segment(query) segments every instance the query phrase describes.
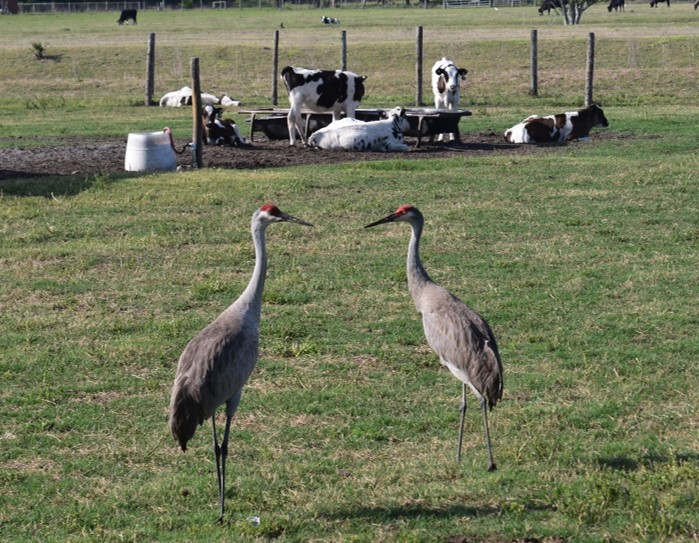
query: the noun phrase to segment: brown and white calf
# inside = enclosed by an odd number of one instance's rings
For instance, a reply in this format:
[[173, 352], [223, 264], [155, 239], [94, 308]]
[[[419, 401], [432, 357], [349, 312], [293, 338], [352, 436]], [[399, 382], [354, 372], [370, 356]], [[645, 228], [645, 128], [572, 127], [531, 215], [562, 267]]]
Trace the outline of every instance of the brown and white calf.
[[504, 135], [506, 140], [511, 143], [544, 143], [569, 141], [588, 138], [591, 129], [596, 126], [608, 127], [609, 124], [600, 106], [596, 103], [575, 112], [569, 112], [541, 117], [537, 115], [532, 115], [506, 131]]
[[290, 145], [295, 145], [297, 131], [304, 145], [306, 141], [302, 123], [302, 108], [315, 112], [332, 112], [335, 121], [340, 119], [343, 112], [347, 118], [354, 118], [356, 109], [362, 100], [365, 91], [364, 84], [367, 76], [359, 76], [353, 72], [336, 70], [335, 71], [306, 69], [297, 67], [287, 66], [281, 70], [281, 77], [287, 89], [290, 107], [287, 119], [289, 133]]
[[202, 110], [202, 120], [203, 142], [207, 145], [218, 145], [245, 146], [249, 145], [243, 136], [241, 136], [238, 126], [233, 120], [228, 118], [222, 119], [221, 116], [222, 110], [211, 105], [207, 105]]
[[[443, 110], [454, 110], [458, 109], [460, 97], [460, 81], [465, 80], [468, 70], [463, 68], [458, 68], [455, 63], [443, 57], [442, 59], [434, 64], [431, 71], [432, 77], [432, 88], [434, 96], [435, 108]], [[444, 140], [444, 134], [439, 134], [438, 141]], [[456, 139], [453, 133], [449, 135], [450, 140]]]

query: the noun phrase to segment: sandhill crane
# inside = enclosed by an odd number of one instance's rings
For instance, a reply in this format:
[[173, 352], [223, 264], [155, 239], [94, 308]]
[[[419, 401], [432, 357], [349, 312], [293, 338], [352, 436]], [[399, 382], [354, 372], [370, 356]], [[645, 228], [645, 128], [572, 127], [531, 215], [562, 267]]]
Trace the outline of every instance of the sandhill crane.
[[493, 459], [487, 417], [488, 408], [492, 409], [501, 398], [503, 389], [503, 370], [494, 334], [484, 318], [430, 278], [420, 261], [419, 244], [424, 222], [423, 216], [417, 208], [409, 205], [403, 205], [390, 215], [365, 227], [367, 228], [390, 222], [408, 222], [413, 230], [408, 248], [407, 267], [408, 286], [418, 312], [422, 314], [424, 332], [428, 343], [451, 373], [463, 383], [461, 413], [457, 454], [457, 464], [461, 459], [464, 419], [466, 408], [467, 385], [477, 398], [482, 409], [489, 462], [488, 471], [497, 469]]
[[[169, 422], [172, 433], [184, 452], [198, 425], [212, 418], [213, 444], [217, 467], [217, 475], [220, 498], [220, 509], [219, 524], [223, 521], [225, 494], [225, 469], [229, 432], [232, 418], [240, 402], [243, 388], [255, 367], [258, 355], [259, 329], [263, 291], [267, 267], [265, 232], [268, 225], [277, 222], [292, 222], [307, 226], [312, 224], [282, 212], [274, 205], [268, 204], [261, 207], [252, 215], [251, 228], [256, 259], [252, 277], [247, 287], [238, 299], [190, 341], [180, 356], [171, 397]], [[224, 402], [226, 406], [226, 423], [221, 444], [219, 448], [215, 419], [215, 412]]]

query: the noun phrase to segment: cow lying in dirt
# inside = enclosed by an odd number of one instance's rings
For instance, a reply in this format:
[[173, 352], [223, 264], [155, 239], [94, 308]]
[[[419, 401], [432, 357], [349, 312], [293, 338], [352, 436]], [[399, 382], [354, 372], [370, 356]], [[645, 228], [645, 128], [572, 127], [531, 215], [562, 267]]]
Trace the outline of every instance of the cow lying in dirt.
[[503, 133], [507, 142], [514, 143], [545, 143], [570, 141], [588, 138], [591, 129], [596, 126], [607, 127], [609, 124], [600, 106], [596, 103], [575, 112], [569, 112], [542, 117], [532, 115]]
[[366, 122], [349, 118], [340, 119], [313, 133], [308, 140], [310, 146], [331, 150], [360, 151], [398, 152], [408, 151], [408, 147], [404, 140], [403, 132], [409, 128], [409, 123], [406, 117], [405, 110], [401, 107], [396, 107], [389, 112], [386, 119]]

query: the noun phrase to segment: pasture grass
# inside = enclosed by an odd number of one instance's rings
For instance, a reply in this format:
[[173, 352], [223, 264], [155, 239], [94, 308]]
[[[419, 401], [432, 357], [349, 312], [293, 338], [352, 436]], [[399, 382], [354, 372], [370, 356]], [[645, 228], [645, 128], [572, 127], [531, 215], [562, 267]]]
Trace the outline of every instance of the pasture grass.
[[[699, 109], [682, 98], [696, 79], [696, 33], [668, 38], [692, 12], [674, 3], [671, 10], [653, 10], [662, 23], [651, 33], [640, 5], [604, 28], [629, 54], [617, 70], [600, 58], [600, 95], [617, 138], [553, 147], [541, 153], [415, 161], [403, 159], [257, 171], [205, 170], [142, 176], [123, 174], [3, 181], [0, 187], [0, 482], [0, 530], [7, 541], [352, 541], [357, 542], [510, 541], [527, 537], [575, 542], [696, 541], [699, 479], [697, 296]], [[0, 69], [2, 145], [22, 145], [29, 126], [38, 137], [116, 135], [166, 123], [186, 131], [188, 112], [141, 107], [138, 47], [124, 42], [126, 32], [146, 34], [150, 23], [118, 28], [112, 15], [16, 17]], [[248, 221], [254, 208], [268, 200], [317, 225], [312, 229], [276, 224], [268, 230], [270, 269], [265, 291], [259, 364], [246, 390], [232, 430], [226, 526], [216, 526], [217, 496], [209, 426], [201, 427], [184, 455], [167, 433], [167, 407], [177, 359], [187, 341], [235, 298], [247, 284], [254, 263]], [[460, 387], [429, 350], [407, 290], [404, 263], [409, 231], [403, 224], [363, 231], [362, 227], [405, 203], [418, 204], [427, 218], [422, 257], [432, 276], [486, 316], [498, 337], [505, 368], [505, 395], [490, 417], [497, 471], [487, 474], [481, 420], [471, 399], [462, 466], [454, 464]], [[568, 107], [581, 87], [564, 68], [554, 90], [537, 99], [502, 87], [498, 72], [526, 87], [526, 62], [514, 58], [532, 19], [525, 10], [462, 12], [487, 39], [464, 38], [463, 50], [477, 67], [470, 82], [491, 94], [464, 92], [473, 111], [468, 130], [504, 129], [536, 107]], [[150, 14], [184, 43], [193, 43], [208, 13]], [[379, 20], [373, 33], [393, 33], [392, 18], [444, 22], [441, 10], [370, 10]], [[21, 60], [32, 52], [15, 38], [37, 23], [59, 61]], [[262, 23], [278, 12], [229, 11], [219, 27], [238, 24], [230, 40], [252, 40], [251, 20]], [[249, 60], [255, 47], [224, 46], [202, 44], [204, 74], [219, 54], [221, 75], [228, 54]], [[647, 73], [651, 79], [670, 74], [674, 92], [657, 104], [654, 87], [629, 85]], [[171, 45], [166, 91], [184, 84], [170, 69], [191, 56], [186, 46]], [[409, 100], [411, 93], [377, 77], [374, 99]], [[308, 39], [312, 27], [302, 10], [289, 12], [288, 24]], [[95, 27], [94, 34], [53, 42], [55, 29]], [[224, 88], [253, 69], [206, 81]], [[340, 14], [359, 30], [361, 13]], [[378, 71], [381, 54], [363, 56]], [[320, 55], [321, 44], [308, 43], [309, 55]], [[551, 54], [566, 56], [557, 37]], [[490, 85], [478, 81], [481, 73], [490, 73]]]

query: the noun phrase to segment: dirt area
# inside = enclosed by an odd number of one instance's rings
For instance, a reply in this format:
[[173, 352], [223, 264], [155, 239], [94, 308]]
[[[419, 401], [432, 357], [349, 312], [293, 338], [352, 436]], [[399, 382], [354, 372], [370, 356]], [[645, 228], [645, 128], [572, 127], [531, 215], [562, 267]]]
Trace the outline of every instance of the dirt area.
[[[393, 158], [414, 159], [430, 159], [501, 154], [522, 154], [555, 152], [560, 145], [515, 145], [506, 143], [500, 133], [487, 131], [461, 134], [461, 143], [431, 143], [423, 141], [420, 147], [414, 149], [415, 139], [405, 138], [411, 149], [406, 153], [348, 152], [326, 151], [297, 146], [291, 148], [286, 140], [268, 140], [263, 136], [257, 136], [249, 147], [220, 147], [204, 146], [202, 151], [204, 166], [225, 169], [258, 169], [310, 164], [323, 164]], [[126, 138], [96, 139], [70, 137], [41, 140], [27, 139], [12, 142], [22, 146], [0, 150], [0, 184], [8, 180], [42, 176], [77, 176], [124, 172], [124, 161], [126, 149]], [[188, 149], [177, 156], [178, 165], [184, 168], [192, 166], [192, 151]], [[599, 132], [592, 135], [596, 139], [613, 139], [609, 132]], [[187, 141], [176, 141], [176, 149], [183, 149]]]

